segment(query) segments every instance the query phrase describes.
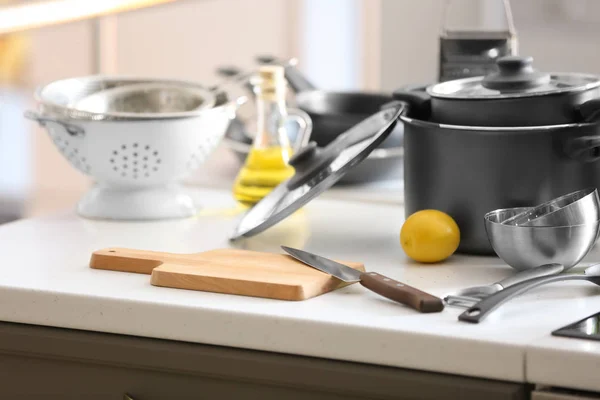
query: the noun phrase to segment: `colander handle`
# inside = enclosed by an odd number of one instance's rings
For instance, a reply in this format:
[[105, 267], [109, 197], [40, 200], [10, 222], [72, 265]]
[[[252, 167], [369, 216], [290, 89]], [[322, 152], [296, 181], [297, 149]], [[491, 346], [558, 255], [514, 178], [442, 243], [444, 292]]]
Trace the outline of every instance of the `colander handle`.
[[63, 128], [69, 135], [74, 136], [84, 136], [85, 132], [83, 128], [63, 121], [52, 117], [42, 115], [36, 112], [32, 111], [26, 111], [24, 114], [25, 118], [27, 118], [36, 121], [40, 126], [44, 127], [49, 122], [55, 123]]
[[299, 127], [299, 131], [294, 140], [292, 147], [295, 152], [307, 145], [309, 142], [313, 127], [312, 120], [309, 115], [305, 112], [299, 109], [293, 108], [288, 108], [287, 111], [289, 120], [295, 120]]

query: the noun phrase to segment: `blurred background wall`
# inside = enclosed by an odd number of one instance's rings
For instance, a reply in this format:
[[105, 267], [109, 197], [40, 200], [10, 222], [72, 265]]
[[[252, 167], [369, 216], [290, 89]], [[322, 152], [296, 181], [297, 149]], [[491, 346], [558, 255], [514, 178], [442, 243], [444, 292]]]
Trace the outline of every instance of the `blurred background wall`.
[[[436, 79], [443, 0], [183, 0], [170, 4], [104, 18], [99, 21], [82, 21], [30, 31], [19, 37], [26, 39], [25, 64], [19, 68], [21, 77], [13, 83], [1, 82], [0, 97], [0, 209], [15, 208], [14, 199], [27, 198], [22, 214], [31, 215], [71, 207], [91, 182], [73, 169], [54, 148], [46, 134], [34, 124], [21, 118], [22, 111], [32, 106], [31, 94], [38, 85], [62, 78], [98, 72], [183, 78], [211, 84], [219, 81], [214, 72], [219, 65], [234, 64], [244, 68], [252, 68], [255, 55], [268, 53], [281, 57], [299, 57], [299, 66], [317, 86], [327, 89], [392, 90], [403, 84], [432, 82]], [[518, 37], [520, 54], [532, 55], [538, 68], [545, 70], [561, 70], [600, 73], [600, 54], [594, 48], [600, 32], [600, 2], [591, 0], [512, 0], [512, 6]], [[491, 0], [482, 0], [477, 10], [482, 19], [495, 18], [496, 12]], [[28, 0], [0, 0], [0, 7], [8, 1], [19, 2]], [[209, 173], [207, 168], [201, 168], [197, 176]], [[0, 58], [5, 50], [0, 45]], [[222, 152], [214, 157], [225, 157]]]

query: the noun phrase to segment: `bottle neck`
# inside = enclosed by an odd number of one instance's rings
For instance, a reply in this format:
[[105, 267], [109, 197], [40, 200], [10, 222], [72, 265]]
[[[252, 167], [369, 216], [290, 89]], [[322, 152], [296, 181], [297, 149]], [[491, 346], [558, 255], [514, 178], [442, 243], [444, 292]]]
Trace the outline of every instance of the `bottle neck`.
[[290, 146], [289, 139], [285, 127], [287, 115], [285, 96], [285, 87], [268, 87], [266, 88], [261, 88], [256, 98], [257, 116], [257, 130], [254, 142], [255, 147], [263, 148], [279, 146], [286, 148]]

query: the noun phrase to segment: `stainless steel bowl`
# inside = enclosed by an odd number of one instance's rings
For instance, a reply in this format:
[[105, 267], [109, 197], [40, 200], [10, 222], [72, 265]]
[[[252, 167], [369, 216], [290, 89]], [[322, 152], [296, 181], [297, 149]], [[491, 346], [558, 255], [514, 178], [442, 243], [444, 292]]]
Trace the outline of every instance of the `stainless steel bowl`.
[[597, 220], [586, 224], [566, 226], [518, 226], [502, 224], [502, 221], [529, 210], [529, 208], [512, 208], [495, 210], [488, 213], [484, 217], [486, 233], [493, 249], [499, 257], [516, 270], [526, 270], [543, 264], [556, 263], [563, 264], [566, 270], [573, 267], [583, 259], [593, 247], [599, 234], [600, 222]]
[[527, 210], [504, 221], [502, 223], [506, 225], [523, 226], [565, 226], [585, 224], [591, 222], [596, 221], [600, 219], [600, 200], [596, 188], [587, 188], [582, 190], [576, 191], [559, 197]]

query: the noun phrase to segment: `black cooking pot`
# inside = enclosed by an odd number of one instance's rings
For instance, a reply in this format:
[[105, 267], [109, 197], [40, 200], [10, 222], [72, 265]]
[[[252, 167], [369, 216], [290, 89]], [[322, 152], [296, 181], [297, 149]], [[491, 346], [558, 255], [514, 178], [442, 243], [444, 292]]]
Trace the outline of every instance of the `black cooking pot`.
[[[600, 96], [592, 86], [599, 78], [587, 75], [583, 87], [571, 86], [573, 93], [564, 90], [563, 84], [557, 88], [558, 93], [548, 92], [548, 97], [538, 94], [529, 97], [515, 90], [508, 98], [490, 99], [443, 99], [439, 102], [428, 101], [422, 93], [399, 92], [397, 99], [408, 101], [411, 106], [410, 115], [401, 117], [404, 124], [404, 188], [406, 217], [422, 209], [436, 209], [446, 212], [456, 220], [461, 232], [460, 253], [490, 255], [494, 253], [486, 234], [483, 217], [489, 211], [500, 208], [533, 206], [578, 189], [600, 186], [600, 138], [599, 125], [594, 122], [580, 122], [594, 119], [599, 101], [592, 96]], [[460, 87], [467, 80], [471, 82], [476, 78], [468, 78], [439, 84]], [[552, 123], [547, 121], [565, 120], [569, 113], [558, 114], [558, 110], [570, 109], [570, 118], [566, 123]], [[466, 101], [472, 106], [469, 114], [462, 104]], [[578, 99], [589, 98], [584, 106], [577, 104]], [[509, 119], [516, 124], [502, 123], [501, 118]], [[456, 103], [456, 115], [450, 112]], [[534, 125], [526, 116], [541, 124]], [[462, 125], [446, 119], [463, 121]], [[531, 93], [530, 89], [523, 89], [522, 93]], [[573, 83], [581, 74], [574, 74]], [[563, 79], [570, 74], [562, 74]]]
[[532, 68], [532, 57], [507, 56], [497, 59], [498, 71], [484, 77], [477, 77], [448, 81], [428, 86], [419, 91], [396, 91], [393, 95], [396, 100], [405, 100], [414, 105], [418, 105], [415, 116], [422, 117], [427, 114], [430, 121], [448, 124], [478, 126], [534, 126], [564, 124], [591, 121], [600, 108], [600, 103], [596, 100], [600, 95], [600, 78], [594, 75], [577, 73], [543, 73]]

